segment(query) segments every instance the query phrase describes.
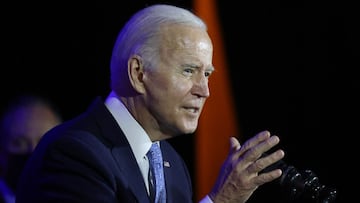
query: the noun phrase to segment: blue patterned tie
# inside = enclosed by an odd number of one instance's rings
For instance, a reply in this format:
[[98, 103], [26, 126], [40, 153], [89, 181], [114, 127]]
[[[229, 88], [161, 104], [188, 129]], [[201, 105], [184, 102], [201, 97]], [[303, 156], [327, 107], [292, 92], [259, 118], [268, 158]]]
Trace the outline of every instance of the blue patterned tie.
[[153, 143], [147, 155], [149, 159], [150, 166], [150, 170], [152, 177], [152, 181], [153, 187], [155, 190], [155, 203], [165, 203], [166, 201], [166, 193], [164, 176], [163, 167], [163, 163], [161, 151], [159, 145], [155, 143]]

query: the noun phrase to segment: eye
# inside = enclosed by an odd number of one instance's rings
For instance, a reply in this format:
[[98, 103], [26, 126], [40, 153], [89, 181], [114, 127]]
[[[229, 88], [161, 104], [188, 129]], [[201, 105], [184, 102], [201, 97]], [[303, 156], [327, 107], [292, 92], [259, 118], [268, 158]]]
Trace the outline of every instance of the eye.
[[211, 68], [206, 69], [204, 74], [205, 76], [205, 77], [209, 78], [215, 70], [212, 66]]
[[189, 76], [190, 76], [194, 73], [194, 69], [190, 68], [185, 68], [183, 71], [184, 75]]
[[210, 77], [210, 76], [212, 73], [212, 71], [206, 71], [204, 75], [206, 76], [204, 77]]

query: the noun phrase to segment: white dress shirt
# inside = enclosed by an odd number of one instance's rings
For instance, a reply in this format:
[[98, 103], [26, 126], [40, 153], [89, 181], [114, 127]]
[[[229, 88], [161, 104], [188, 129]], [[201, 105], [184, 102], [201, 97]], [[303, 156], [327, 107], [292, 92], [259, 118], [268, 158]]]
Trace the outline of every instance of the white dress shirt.
[[146, 155], [150, 148], [152, 144], [152, 142], [147, 134], [141, 126], [133, 117], [121, 101], [113, 91], [106, 99], [105, 104], [117, 122], [124, 133], [129, 143], [133, 153], [135, 157], [144, 179], [148, 192], [149, 192], [148, 174], [149, 170], [149, 162]]
[[[148, 178], [149, 166], [149, 162], [146, 155], [150, 148], [152, 144], [152, 142], [149, 137], [145, 131], [142, 127], [134, 118], [121, 101], [114, 92], [111, 92], [105, 101], [105, 105], [114, 117], [117, 122], [124, 133], [129, 143], [135, 157], [144, 179], [145, 184], [149, 195], [149, 185]], [[211, 199], [207, 196], [200, 201], [200, 203], [212, 203]]]

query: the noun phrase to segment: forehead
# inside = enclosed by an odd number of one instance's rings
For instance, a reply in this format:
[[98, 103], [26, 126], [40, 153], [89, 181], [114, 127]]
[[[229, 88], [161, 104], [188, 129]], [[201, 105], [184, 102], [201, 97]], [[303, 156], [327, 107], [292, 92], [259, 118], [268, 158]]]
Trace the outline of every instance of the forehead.
[[168, 51], [178, 51], [191, 50], [194, 52], [198, 52], [206, 54], [212, 54], [212, 44], [209, 36], [207, 32], [201, 28], [185, 25], [177, 24], [172, 25], [167, 25], [162, 27], [161, 32], [162, 33], [161, 38], [161, 49]]

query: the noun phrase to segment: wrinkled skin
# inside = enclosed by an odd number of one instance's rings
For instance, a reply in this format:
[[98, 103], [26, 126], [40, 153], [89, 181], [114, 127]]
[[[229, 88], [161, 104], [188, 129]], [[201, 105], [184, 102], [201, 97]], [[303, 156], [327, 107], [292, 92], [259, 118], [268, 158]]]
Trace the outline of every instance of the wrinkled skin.
[[[214, 70], [212, 63], [213, 46], [207, 32], [198, 28], [181, 25], [169, 25], [163, 27], [160, 43], [160, 60], [150, 68], [145, 68], [141, 56], [135, 55], [129, 59], [128, 66], [131, 85], [138, 94], [134, 97], [122, 97], [123, 102], [138, 122], [142, 125], [152, 141], [163, 140], [183, 134], [193, 133], [196, 129], [200, 115], [206, 100], [210, 95], [209, 84], [209, 78]], [[241, 203], [246, 202], [256, 189], [261, 185], [271, 181], [281, 176], [281, 170], [276, 170], [260, 174], [258, 172], [284, 157], [284, 152], [280, 150], [266, 157], [259, 158], [264, 153], [277, 144], [280, 139], [276, 136], [270, 136], [270, 132], [264, 131], [253, 137], [241, 146], [235, 137], [230, 138], [230, 148], [228, 156], [223, 165], [217, 181], [209, 195], [214, 203], [231, 202]]]
[[212, 200], [216, 203], [232, 203], [230, 202], [242, 203], [246, 202], [256, 189], [260, 186], [268, 182], [270, 182], [280, 177], [283, 172], [279, 169], [268, 172], [259, 174], [260, 171], [284, 157], [284, 152], [280, 149], [267, 156], [259, 157], [264, 153], [279, 143], [279, 137], [273, 135], [272, 137], [268, 131], [264, 131], [259, 133], [255, 136], [248, 140], [241, 146], [237, 139], [233, 137], [230, 138], [230, 150], [227, 158], [223, 164], [221, 171], [214, 187], [209, 195]]
[[161, 34], [159, 59], [157, 63], [153, 63], [151, 67], [144, 67], [141, 56], [134, 55], [129, 61], [129, 70], [130, 80], [134, 89], [138, 94], [137, 96], [128, 98], [121, 98], [136, 119], [144, 128], [150, 137], [152, 141], [162, 140], [180, 135], [193, 133], [197, 128], [200, 115], [206, 100], [210, 96], [209, 85], [208, 87], [209, 78], [214, 69], [212, 62], [213, 47], [207, 32], [199, 28], [181, 25], [167, 25], [162, 28]]

